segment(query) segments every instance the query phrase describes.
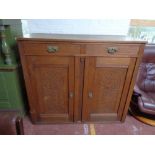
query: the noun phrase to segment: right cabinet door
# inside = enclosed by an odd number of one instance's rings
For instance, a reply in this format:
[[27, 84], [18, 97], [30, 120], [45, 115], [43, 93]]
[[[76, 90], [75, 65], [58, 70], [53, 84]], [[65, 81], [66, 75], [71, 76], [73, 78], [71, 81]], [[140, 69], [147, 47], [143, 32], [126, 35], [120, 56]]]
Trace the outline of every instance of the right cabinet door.
[[87, 57], [86, 60], [85, 67], [84, 88], [83, 100], [82, 119], [84, 121], [110, 121], [108, 120], [114, 121], [121, 120], [121, 119], [123, 112], [124, 107], [126, 103], [126, 100], [129, 89], [130, 84], [136, 60], [135, 58], [128, 58], [106, 57]]

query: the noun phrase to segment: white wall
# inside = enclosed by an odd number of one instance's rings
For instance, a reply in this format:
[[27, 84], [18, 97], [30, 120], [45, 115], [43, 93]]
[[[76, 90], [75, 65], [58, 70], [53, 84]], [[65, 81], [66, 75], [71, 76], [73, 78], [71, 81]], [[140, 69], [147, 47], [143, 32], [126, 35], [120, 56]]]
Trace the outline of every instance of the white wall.
[[106, 19], [102, 20], [76, 19], [30, 19], [28, 20], [24, 20], [22, 21], [25, 34], [26, 33], [48, 33], [67, 34], [92, 34], [111, 35], [126, 35], [128, 31], [128, 28], [130, 20], [110, 20]]

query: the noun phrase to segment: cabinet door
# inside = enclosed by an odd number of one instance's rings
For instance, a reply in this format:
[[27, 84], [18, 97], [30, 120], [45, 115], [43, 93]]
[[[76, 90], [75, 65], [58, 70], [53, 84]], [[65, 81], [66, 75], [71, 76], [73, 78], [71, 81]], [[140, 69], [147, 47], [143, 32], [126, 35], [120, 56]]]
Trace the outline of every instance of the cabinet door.
[[61, 57], [53, 56], [55, 57], [41, 56], [43, 57], [35, 56], [30, 56], [26, 59], [27, 61], [28, 69], [31, 86], [33, 90], [33, 97], [31, 93], [31, 97], [30, 106], [34, 108], [32, 117], [37, 119], [34, 121], [51, 122], [66, 122], [73, 121], [73, 109], [74, 87], [74, 58], [72, 57]]
[[134, 67], [135, 63], [135, 58], [128, 58], [98, 57], [90, 57], [86, 59], [85, 71], [84, 88], [83, 109], [82, 113], [82, 117], [83, 121], [105, 121], [110, 120], [112, 121], [121, 120], [123, 109], [125, 105], [129, 87]]

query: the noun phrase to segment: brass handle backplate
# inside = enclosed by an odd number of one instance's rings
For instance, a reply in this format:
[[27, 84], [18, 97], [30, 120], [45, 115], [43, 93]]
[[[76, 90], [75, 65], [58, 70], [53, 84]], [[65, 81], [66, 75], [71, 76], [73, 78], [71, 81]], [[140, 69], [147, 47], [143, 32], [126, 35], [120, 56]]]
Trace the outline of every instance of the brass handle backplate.
[[117, 52], [118, 50], [118, 48], [116, 47], [109, 47], [108, 46], [107, 51], [109, 54], [113, 54]]
[[58, 47], [56, 46], [50, 46], [50, 44], [47, 48], [47, 51], [50, 53], [54, 53], [58, 51]]

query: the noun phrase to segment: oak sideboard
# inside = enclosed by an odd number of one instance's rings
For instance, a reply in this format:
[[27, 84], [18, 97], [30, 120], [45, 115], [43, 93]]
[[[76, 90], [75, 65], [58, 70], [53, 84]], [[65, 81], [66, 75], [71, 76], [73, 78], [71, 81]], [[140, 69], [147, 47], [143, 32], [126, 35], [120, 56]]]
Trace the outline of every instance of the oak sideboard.
[[137, 41], [129, 40], [123, 37], [95, 35], [73, 35], [41, 34], [30, 34], [30, 35], [17, 39], [24, 76], [27, 92], [30, 109], [30, 114], [31, 118], [34, 123], [52, 123], [87, 122], [91, 122], [124, 121], [127, 114], [135, 82], [138, 69], [143, 53], [146, 42], [144, 41]]

